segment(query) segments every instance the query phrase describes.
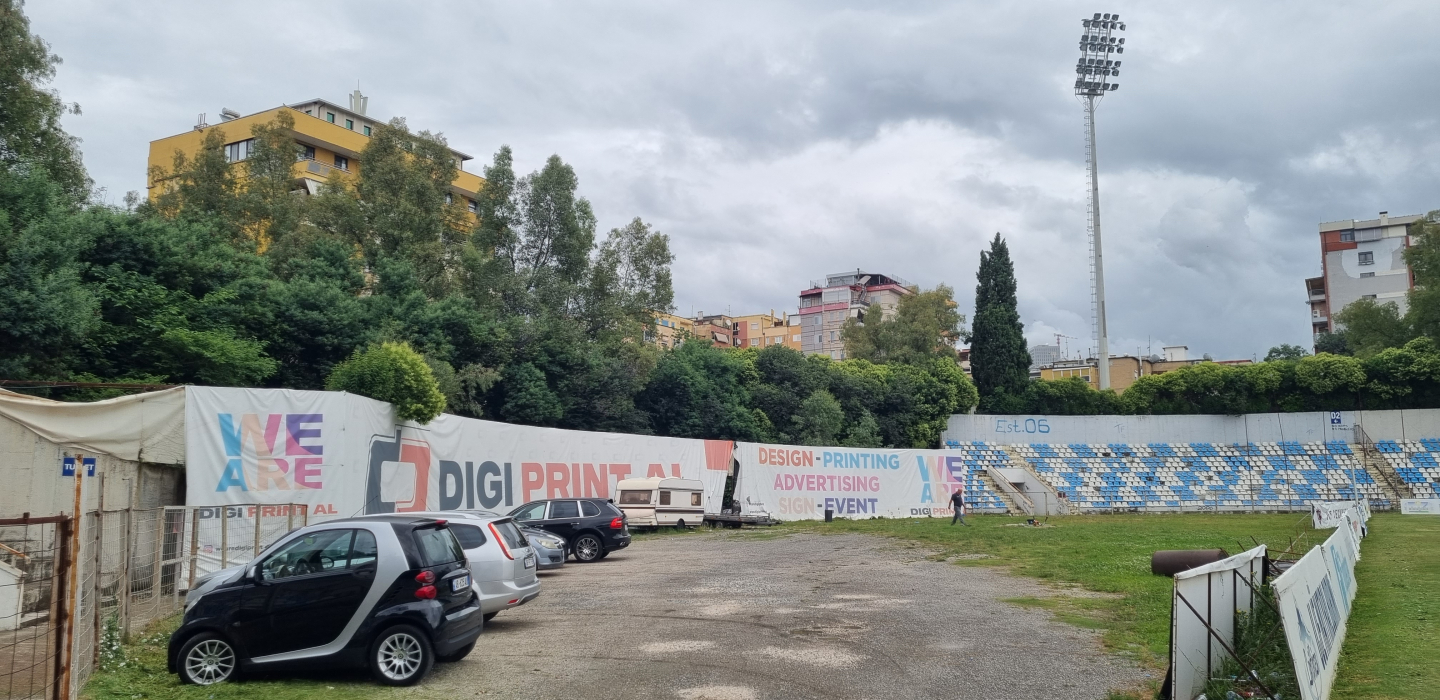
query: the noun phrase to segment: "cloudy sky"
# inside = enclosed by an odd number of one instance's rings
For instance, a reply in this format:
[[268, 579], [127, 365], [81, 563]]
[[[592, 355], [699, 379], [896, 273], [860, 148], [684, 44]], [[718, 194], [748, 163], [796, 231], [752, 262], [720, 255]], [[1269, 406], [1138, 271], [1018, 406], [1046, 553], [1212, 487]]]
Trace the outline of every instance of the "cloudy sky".
[[342, 103], [359, 80], [375, 117], [405, 116], [412, 127], [443, 132], [452, 146], [476, 156], [467, 169], [478, 172], [501, 144], [510, 144], [526, 172], [555, 152], [574, 165], [606, 231], [638, 215], [671, 236], [678, 312], [794, 311], [798, 291], [827, 273], [862, 267], [925, 285], [950, 284], [970, 312], [979, 251], [997, 231], [1007, 238], [1016, 264], [1022, 320], [1032, 343], [1065, 333], [1073, 350], [1092, 345], [1082, 111], [1071, 90], [1081, 19], [1098, 10], [1119, 13], [1129, 26], [1120, 89], [1099, 108], [1100, 162], [1112, 353], [1179, 343], [1220, 358], [1252, 357], [1281, 342], [1309, 345], [1303, 278], [1320, 274], [1317, 222], [1440, 209], [1439, 73], [1440, 2], [1117, 3], [1113, 4], [956, 2], [490, 2], [130, 2], [47, 0], [27, 4], [34, 28], [64, 60], [54, 87], [84, 110], [65, 124], [80, 139], [91, 175], [114, 202], [143, 186], [148, 141], [187, 130], [202, 111], [214, 122], [223, 106], [246, 114], [318, 96]]

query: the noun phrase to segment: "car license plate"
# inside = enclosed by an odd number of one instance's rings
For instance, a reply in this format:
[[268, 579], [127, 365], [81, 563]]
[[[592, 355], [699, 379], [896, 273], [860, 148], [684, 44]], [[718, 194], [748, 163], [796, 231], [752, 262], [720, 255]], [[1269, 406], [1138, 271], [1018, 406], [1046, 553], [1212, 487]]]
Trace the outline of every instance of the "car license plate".
[[536, 562], [537, 560], [535, 555], [532, 553], [527, 555], [524, 561], [524, 568], [528, 569], [536, 567]]
[[451, 580], [451, 586], [452, 592], [458, 592], [470, 586], [470, 578], [467, 574], [463, 576], [457, 577]]

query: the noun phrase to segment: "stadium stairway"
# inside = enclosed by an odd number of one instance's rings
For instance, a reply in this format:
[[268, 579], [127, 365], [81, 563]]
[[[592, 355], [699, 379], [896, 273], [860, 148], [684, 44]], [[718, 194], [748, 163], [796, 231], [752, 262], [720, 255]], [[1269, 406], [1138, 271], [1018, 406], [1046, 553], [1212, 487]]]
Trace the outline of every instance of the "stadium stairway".
[[[1006, 510], [1009, 514], [1023, 514], [1024, 510], [1018, 506], [1013, 497], [1006, 491], [998, 487], [992, 475], [988, 472], [977, 473], [978, 480], [1003, 503]], [[1012, 465], [1014, 461], [1012, 455], [1011, 460]]]
[[[1397, 465], [1385, 457], [1386, 453], [1382, 453], [1375, 443], [1367, 441], [1361, 445], [1360, 455], [1366, 470], [1376, 476], [1377, 481], [1395, 499], [1416, 497], [1413, 491], [1396, 469]], [[1398, 459], [1394, 461], [1403, 464], [1402, 460]], [[1403, 450], [1399, 455], [1404, 456]]]

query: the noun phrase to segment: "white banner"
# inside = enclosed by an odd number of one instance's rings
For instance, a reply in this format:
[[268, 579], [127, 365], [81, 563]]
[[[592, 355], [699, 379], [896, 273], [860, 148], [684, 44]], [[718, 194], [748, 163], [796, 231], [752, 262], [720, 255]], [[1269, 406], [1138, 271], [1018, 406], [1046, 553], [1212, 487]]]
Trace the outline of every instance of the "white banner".
[[1417, 514], [1440, 515], [1440, 499], [1401, 499], [1401, 514]]
[[[1347, 522], [1319, 546], [1314, 548], [1273, 582], [1289, 648], [1293, 659], [1303, 700], [1325, 700], [1329, 696], [1347, 626], [1347, 620], [1356, 595], [1355, 564], [1359, 543], [1355, 539], [1353, 524]], [[1348, 513], [1343, 519], [1352, 520]]]
[[1371, 517], [1367, 501], [1349, 501], [1312, 502], [1312, 524], [1315, 529], [1331, 529], [1339, 526], [1345, 513], [1350, 512], [1361, 522], [1366, 522]]
[[1261, 545], [1253, 549], [1213, 563], [1175, 574], [1172, 604], [1172, 630], [1171, 641], [1172, 677], [1171, 698], [1192, 698], [1201, 692], [1212, 672], [1218, 670], [1228, 657], [1225, 647], [1209, 632], [1211, 627], [1234, 648], [1236, 611], [1250, 612], [1254, 605], [1255, 590], [1262, 585], [1266, 545]]
[[739, 442], [734, 448], [739, 468], [734, 495], [746, 513], [766, 512], [778, 520], [822, 519], [827, 508], [842, 517], [890, 517], [953, 516], [949, 501], [952, 493], [963, 492], [968, 468], [959, 454], [937, 450], [911, 450], [789, 446]]
[[528, 501], [548, 498], [613, 497], [616, 481], [631, 477], [670, 476], [700, 480], [705, 486], [705, 512], [719, 512], [732, 450], [730, 442], [577, 431], [515, 425], [443, 415], [426, 425], [397, 422], [389, 404], [346, 393], [260, 389], [188, 387], [186, 407], [187, 504], [202, 506], [297, 503], [309, 505], [310, 522], [359, 514], [447, 509], [475, 509], [507, 512]]

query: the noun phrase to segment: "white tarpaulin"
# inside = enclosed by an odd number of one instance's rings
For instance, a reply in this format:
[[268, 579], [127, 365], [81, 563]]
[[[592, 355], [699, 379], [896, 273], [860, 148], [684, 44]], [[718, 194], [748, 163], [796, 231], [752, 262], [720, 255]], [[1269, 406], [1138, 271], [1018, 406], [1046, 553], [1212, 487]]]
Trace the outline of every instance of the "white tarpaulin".
[[1440, 515], [1440, 499], [1401, 499], [1401, 514], [1419, 514]]
[[[699, 480], [705, 485], [705, 512], [718, 512], [731, 459], [731, 442], [576, 431], [522, 426], [443, 415], [426, 425], [396, 422], [391, 405], [346, 393], [284, 390], [190, 387], [187, 392], [187, 505], [197, 506], [305, 504], [312, 522], [361, 514], [446, 509], [476, 509], [506, 512], [532, 499], [612, 496], [616, 481], [631, 477], [670, 476]], [[244, 542], [248, 531], [229, 533], [230, 540]], [[201, 524], [200, 533], [219, 531]]]
[[736, 442], [734, 455], [739, 467], [734, 496], [746, 513], [763, 511], [780, 520], [821, 519], [827, 507], [840, 516], [883, 516], [888, 517], [951, 516], [950, 494], [963, 490], [968, 467], [957, 453], [937, 450], [902, 450], [873, 448], [821, 448]]
[[185, 388], [176, 388], [87, 403], [57, 401], [0, 390], [0, 415], [24, 426], [51, 443], [91, 453], [101, 453], [125, 460], [164, 464], [183, 464], [185, 457]]
[[1273, 582], [1289, 648], [1293, 659], [1303, 700], [1325, 700], [1329, 696], [1347, 626], [1347, 619], [1356, 596], [1355, 563], [1359, 545], [1355, 537], [1350, 515], [1344, 517], [1347, 522], [1336, 530], [1322, 545], [1314, 548]]
[[[1172, 602], [1172, 627], [1171, 642], [1172, 680], [1171, 697], [1189, 699], [1200, 693], [1211, 674], [1220, 668], [1228, 656], [1225, 646], [1235, 647], [1235, 625], [1237, 612], [1249, 613], [1254, 607], [1255, 590], [1262, 585], [1266, 545], [1261, 545], [1253, 549], [1213, 563], [1175, 574]], [[1219, 635], [1224, 644], [1210, 633], [1211, 628]]]

